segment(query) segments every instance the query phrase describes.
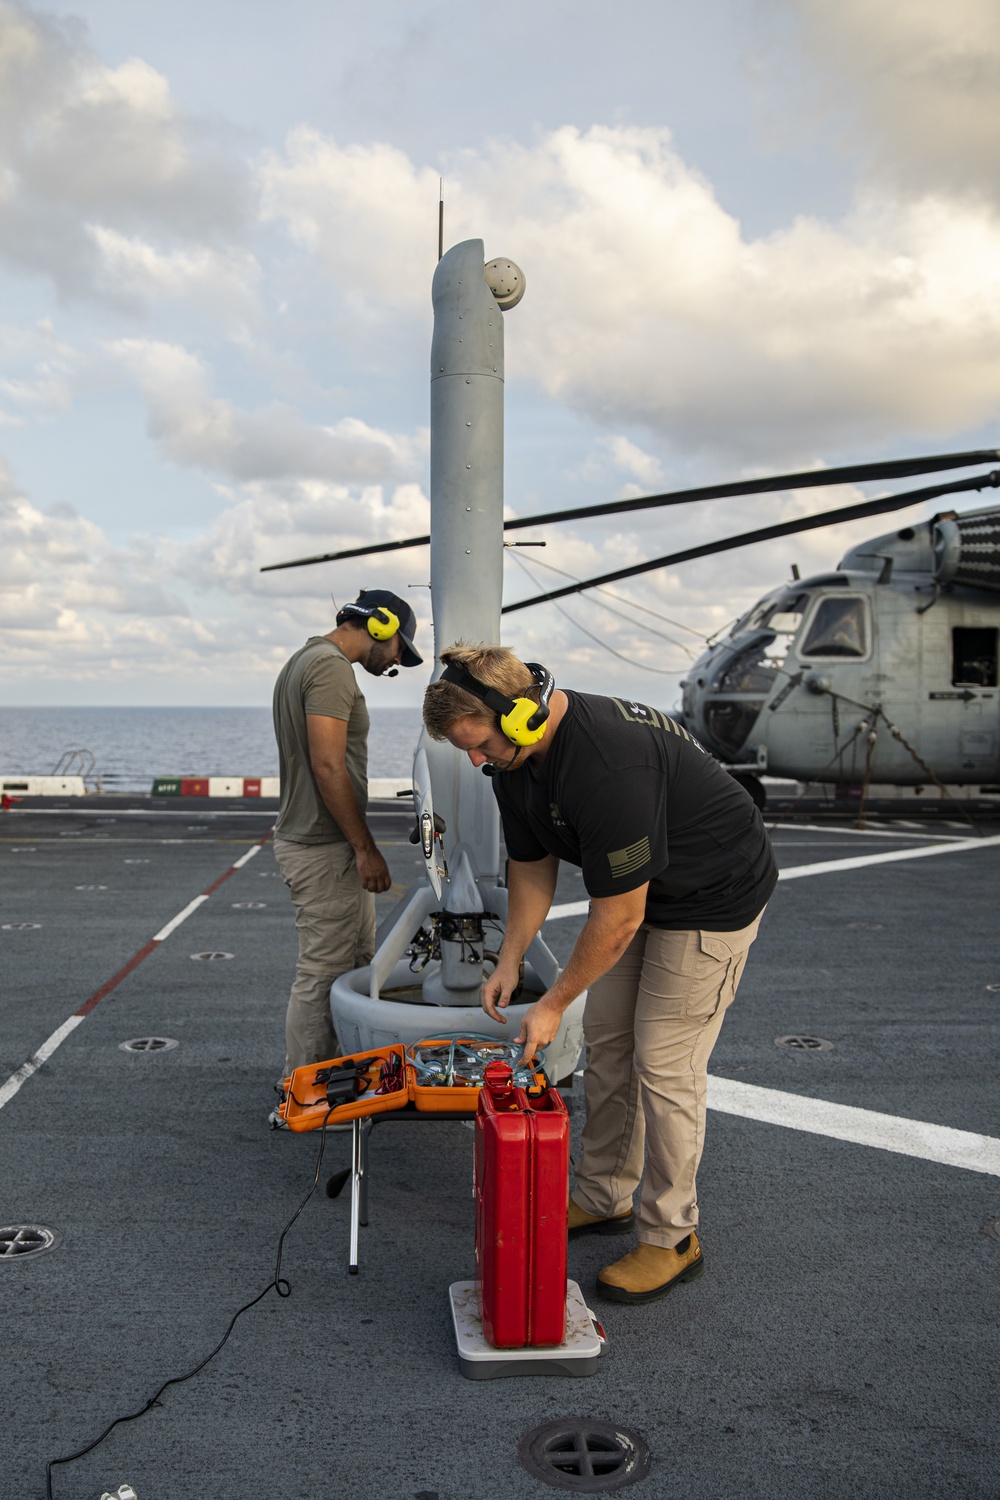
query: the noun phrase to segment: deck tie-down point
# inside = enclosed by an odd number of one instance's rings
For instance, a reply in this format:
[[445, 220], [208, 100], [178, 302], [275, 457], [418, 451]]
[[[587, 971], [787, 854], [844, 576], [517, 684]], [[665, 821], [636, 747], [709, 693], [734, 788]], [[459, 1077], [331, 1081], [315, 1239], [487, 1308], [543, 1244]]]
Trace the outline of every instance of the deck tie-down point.
[[651, 1456], [647, 1443], [636, 1431], [596, 1419], [569, 1418], [544, 1424], [531, 1430], [522, 1437], [518, 1446], [518, 1460], [529, 1473], [551, 1486], [584, 1494], [595, 1494], [613, 1491], [646, 1478], [650, 1470]]

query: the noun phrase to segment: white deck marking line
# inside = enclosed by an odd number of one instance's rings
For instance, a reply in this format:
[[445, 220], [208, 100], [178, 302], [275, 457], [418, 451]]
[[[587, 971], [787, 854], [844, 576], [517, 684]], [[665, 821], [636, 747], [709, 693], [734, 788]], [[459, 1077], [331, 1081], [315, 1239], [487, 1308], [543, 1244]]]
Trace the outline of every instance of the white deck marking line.
[[151, 939], [155, 943], [161, 943], [168, 937], [202, 904], [209, 899], [208, 894], [201, 894], [195, 898]]
[[[769, 834], [779, 831], [783, 833], [808, 832], [823, 833], [831, 837], [877, 838], [884, 839], [898, 838], [904, 840], [919, 838], [926, 840], [957, 841], [958, 835], [952, 834], [935, 834], [921, 828], [917, 834], [897, 832], [895, 827], [868, 828], [838, 827], [827, 825], [787, 824], [778, 822], [767, 826]], [[919, 829], [919, 825], [910, 823], [907, 827]]]
[[560, 904], [551, 907], [545, 921], [556, 919], [587, 914], [589, 909], [589, 900], [579, 902]]
[[247, 852], [234, 862], [233, 869], [242, 869], [260, 850], [261, 844], [254, 844]]
[[232, 865], [205, 891], [191, 901], [152, 938], [114, 975], [85, 1001], [0, 1087], [0, 1110], [17, 1094], [25, 1082], [49, 1059], [61, 1044], [109, 992], [115, 988], [195, 911], [209, 898], [210, 894], [247, 863], [264, 846], [258, 842]]
[[[952, 853], [1000, 845], [1000, 835], [981, 839], [955, 840], [913, 848], [788, 867], [779, 871], [779, 881], [815, 875], [845, 871], [879, 864]], [[590, 903], [586, 900], [552, 906], [546, 920], [565, 918], [587, 914]]]
[[788, 880], [808, 876], [846, 871], [874, 865], [946, 854], [950, 854], [1000, 845], [1000, 835], [987, 838], [962, 840], [949, 843], [941, 843], [875, 854], [789, 867], [779, 871], [779, 880]]
[[0, 1108], [4, 1107], [16, 1094], [24, 1083], [36, 1072], [58, 1047], [61, 1043], [86, 1017], [80, 1015], [71, 1015], [25, 1063], [12, 1074], [0, 1088]]
[[34, 808], [13, 807], [7, 810], [13, 816], [52, 816], [121, 819], [150, 817], [172, 819], [197, 819], [239, 817], [274, 817], [274, 810], [270, 808], [210, 809], [197, 810], [180, 808], [169, 809], [149, 808]]
[[720, 1112], [942, 1164], [1000, 1177], [1000, 1139], [975, 1133], [789, 1093], [711, 1075], [708, 1079], [707, 1106]]

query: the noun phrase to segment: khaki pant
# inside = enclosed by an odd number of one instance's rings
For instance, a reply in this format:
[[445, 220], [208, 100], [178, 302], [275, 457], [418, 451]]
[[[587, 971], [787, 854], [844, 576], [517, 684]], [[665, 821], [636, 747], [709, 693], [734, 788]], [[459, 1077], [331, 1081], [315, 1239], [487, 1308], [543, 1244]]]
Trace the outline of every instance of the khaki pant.
[[308, 845], [275, 838], [273, 851], [295, 907], [300, 951], [286, 1016], [286, 1070], [338, 1056], [339, 1048], [331, 1020], [329, 990], [338, 975], [369, 963], [374, 953], [375, 925], [375, 897], [362, 889], [352, 848], [346, 841]]
[[587, 1115], [573, 1198], [587, 1212], [604, 1218], [629, 1212], [642, 1174], [645, 1145], [645, 1174], [638, 1215], [638, 1240], [671, 1249], [698, 1224], [696, 1174], [705, 1140], [707, 1063], [735, 993], [761, 917], [749, 926], [733, 932], [669, 931], [642, 926], [617, 964], [589, 989], [584, 1019], [587, 1064], [584, 1081]]

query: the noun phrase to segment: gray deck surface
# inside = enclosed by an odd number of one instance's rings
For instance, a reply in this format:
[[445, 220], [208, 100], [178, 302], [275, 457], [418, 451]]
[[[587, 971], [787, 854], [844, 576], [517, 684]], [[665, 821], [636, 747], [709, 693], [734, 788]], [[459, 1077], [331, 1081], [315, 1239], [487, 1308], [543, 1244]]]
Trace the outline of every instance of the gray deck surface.
[[[472, 1274], [471, 1132], [459, 1123], [374, 1130], [370, 1226], [362, 1232], [361, 1275], [347, 1277], [348, 1200], [315, 1195], [285, 1243], [291, 1298], [270, 1295], [241, 1320], [219, 1358], [138, 1422], [119, 1427], [96, 1453], [54, 1474], [56, 1500], [92, 1500], [128, 1479], [142, 1500], [368, 1500], [498, 1500], [555, 1493], [519, 1468], [516, 1442], [536, 1422], [583, 1414], [637, 1427], [653, 1449], [652, 1473], [633, 1493], [690, 1500], [995, 1500], [1000, 1493], [998, 1290], [1000, 1245], [982, 1226], [1000, 1217], [1000, 1178], [712, 1111], [699, 1187], [707, 1276], [646, 1308], [591, 1302], [609, 1332], [608, 1349], [595, 1378], [467, 1382], [457, 1370], [446, 1288]], [[266, 1128], [282, 1052], [282, 1018], [296, 947], [291, 905], [266, 846], [105, 997], [0, 1112], [0, 1223], [44, 1223], [64, 1236], [52, 1253], [0, 1264], [7, 1371], [0, 1500], [41, 1500], [46, 1459], [68, 1454], [209, 1352], [237, 1307], [269, 1283], [278, 1233], [310, 1183], [319, 1139]], [[711, 1064], [724, 1077], [998, 1137], [998, 1070], [1000, 849], [991, 848], [781, 883]], [[203, 803], [22, 807], [0, 815], [0, 923], [35, 922], [39, 928], [0, 931], [0, 1084], [167, 923], [270, 829], [269, 808]], [[819, 831], [784, 825], [773, 836], [783, 867], [967, 835], [956, 817], [915, 826], [876, 820], [872, 839], [828, 818]], [[372, 818], [401, 892], [418, 873], [405, 809], [379, 803]], [[591, 1294], [596, 1271], [629, 1244], [590, 1238], [571, 1244], [570, 1273]], [[124, 1053], [118, 1043], [149, 1034], [177, 1038], [178, 1048], [155, 1056]], [[791, 1053], [773, 1044], [786, 1033], [810, 1033], [835, 1043], [828, 1053]], [[547, 929], [552, 948], [565, 957], [583, 919], [562, 919]], [[328, 1134], [323, 1176], [348, 1162], [349, 1136]], [[578, 872], [563, 870], [558, 902], [582, 898]], [[232, 960], [194, 964], [192, 952], [229, 951]]]

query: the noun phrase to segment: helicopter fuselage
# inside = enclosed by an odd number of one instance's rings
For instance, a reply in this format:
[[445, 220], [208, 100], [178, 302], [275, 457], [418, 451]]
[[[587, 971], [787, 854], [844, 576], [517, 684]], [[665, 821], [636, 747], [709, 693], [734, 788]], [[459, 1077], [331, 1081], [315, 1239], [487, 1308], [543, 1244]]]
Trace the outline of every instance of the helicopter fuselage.
[[1000, 780], [1000, 694], [998, 690], [998, 637], [1000, 597], [985, 586], [941, 581], [940, 525], [930, 522], [875, 539], [848, 554], [835, 572], [789, 582], [764, 597], [697, 661], [683, 685], [682, 722], [732, 771], [838, 784], [876, 783], [904, 785], [991, 783]]

